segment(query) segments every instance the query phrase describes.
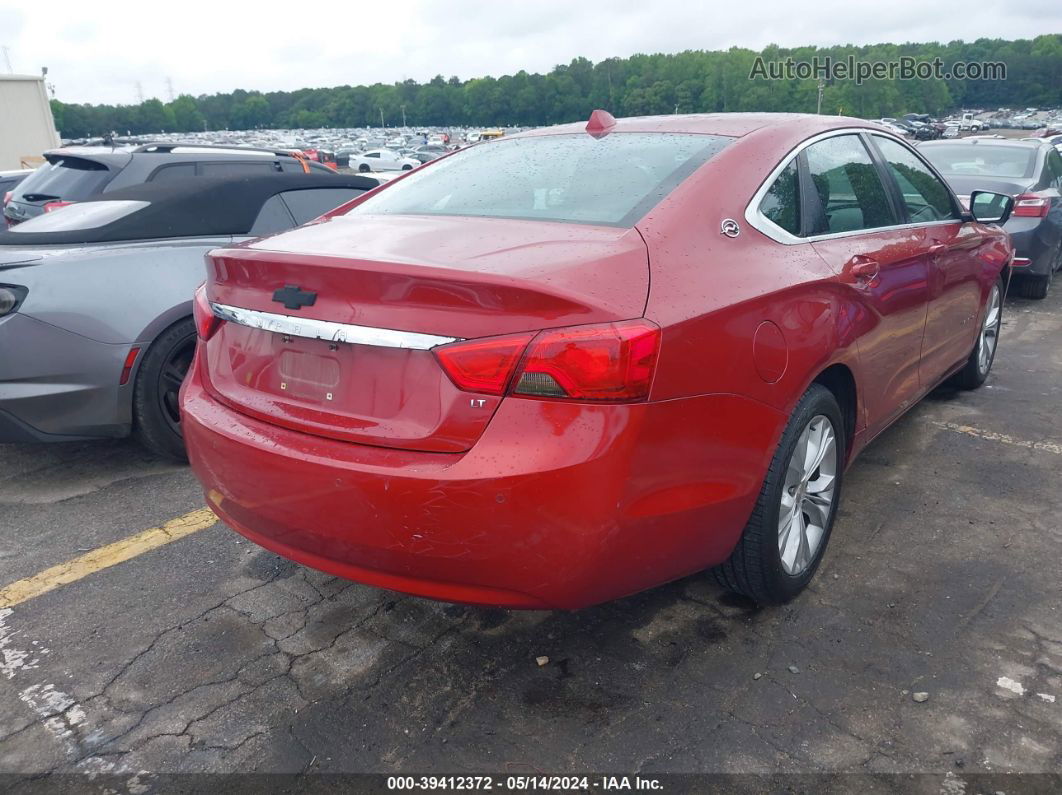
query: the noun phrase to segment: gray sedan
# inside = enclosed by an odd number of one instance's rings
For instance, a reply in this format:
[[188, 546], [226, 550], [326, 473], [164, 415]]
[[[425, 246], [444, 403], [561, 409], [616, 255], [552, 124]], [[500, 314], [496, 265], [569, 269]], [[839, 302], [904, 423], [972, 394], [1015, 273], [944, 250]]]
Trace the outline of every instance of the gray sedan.
[[0, 234], [0, 442], [56, 441], [135, 434], [150, 450], [176, 459], [185, 456], [176, 396], [194, 352], [195, 330], [191, 309], [194, 290], [204, 279], [204, 254], [211, 249], [281, 231], [309, 221], [378, 185], [374, 177], [312, 173], [224, 179], [193, 178], [117, 191], [43, 215]]

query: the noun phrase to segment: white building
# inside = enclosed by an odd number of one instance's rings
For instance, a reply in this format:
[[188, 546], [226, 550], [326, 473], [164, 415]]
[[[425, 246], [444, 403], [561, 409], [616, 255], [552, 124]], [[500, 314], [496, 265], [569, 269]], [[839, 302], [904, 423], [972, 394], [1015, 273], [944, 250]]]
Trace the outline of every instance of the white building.
[[0, 170], [10, 170], [36, 167], [41, 161], [43, 151], [60, 146], [60, 141], [51, 112], [43, 76], [0, 75]]

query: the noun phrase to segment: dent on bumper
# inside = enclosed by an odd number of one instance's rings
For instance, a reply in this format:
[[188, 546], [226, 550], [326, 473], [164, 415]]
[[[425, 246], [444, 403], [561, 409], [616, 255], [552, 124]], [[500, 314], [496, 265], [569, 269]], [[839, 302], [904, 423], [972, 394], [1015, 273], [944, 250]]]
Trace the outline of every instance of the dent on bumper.
[[374, 447], [324, 439], [272, 426], [236, 413], [212, 399], [193, 376], [183, 389], [183, 424], [192, 467], [203, 484], [209, 504], [225, 522], [255, 542], [291, 559], [359, 582], [448, 601], [526, 608], [576, 608], [626, 595], [712, 566], [728, 557], [749, 514], [783, 418], [766, 406], [728, 394], [640, 405], [595, 406], [506, 398], [477, 444], [464, 454], [427, 453]]

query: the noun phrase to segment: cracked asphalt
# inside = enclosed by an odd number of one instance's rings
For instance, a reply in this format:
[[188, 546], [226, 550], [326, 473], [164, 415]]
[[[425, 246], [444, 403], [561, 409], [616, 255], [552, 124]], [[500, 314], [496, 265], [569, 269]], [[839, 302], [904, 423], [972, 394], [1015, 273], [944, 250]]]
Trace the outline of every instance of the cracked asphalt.
[[[962, 792], [970, 775], [1062, 771], [1062, 494], [1058, 487], [1062, 463], [1062, 295], [1061, 288], [1044, 302], [1008, 300], [1000, 352], [988, 386], [972, 394], [940, 389], [874, 443], [850, 471], [838, 524], [819, 575], [808, 592], [786, 607], [761, 609], [722, 592], [705, 574], [582, 612], [514, 612], [446, 605], [359, 586], [279, 559], [218, 524], [0, 612], [0, 773], [30, 777], [51, 772], [109, 774], [134, 793], [168, 773], [630, 773], [936, 773]], [[187, 468], [155, 462], [130, 441], [47, 446], [0, 445], [0, 587], [201, 507], [203, 496]]]

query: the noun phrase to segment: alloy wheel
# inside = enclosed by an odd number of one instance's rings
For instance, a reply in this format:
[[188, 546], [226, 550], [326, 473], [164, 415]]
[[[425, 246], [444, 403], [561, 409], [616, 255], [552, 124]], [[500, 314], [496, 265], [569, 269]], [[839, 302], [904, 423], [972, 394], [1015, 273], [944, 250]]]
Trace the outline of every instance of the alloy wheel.
[[1001, 299], [998, 285], [994, 285], [990, 295], [984, 321], [978, 342], [978, 371], [982, 376], [987, 373], [992, 361], [998, 340], [1001, 318]]
[[791, 576], [798, 576], [808, 569], [816, 558], [832, 514], [839, 457], [836, 432], [829, 418], [821, 414], [813, 417], [800, 434], [790, 458], [785, 476], [778, 517], [778, 549], [783, 569]]
[[162, 416], [170, 428], [180, 436], [180, 424], [179, 391], [187, 373], [195, 352], [195, 335], [189, 339], [182, 341], [171, 350], [165, 361], [159, 374], [158, 401]]

